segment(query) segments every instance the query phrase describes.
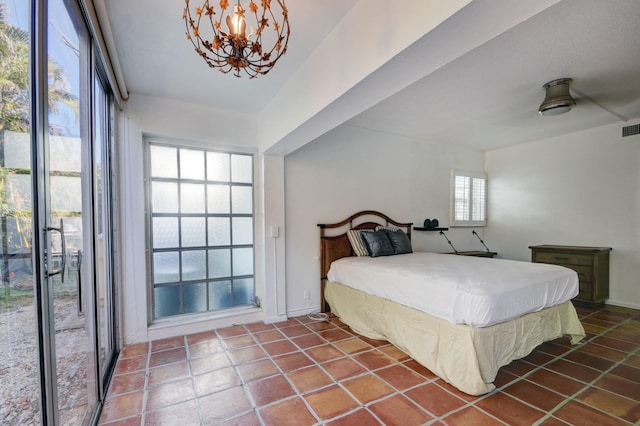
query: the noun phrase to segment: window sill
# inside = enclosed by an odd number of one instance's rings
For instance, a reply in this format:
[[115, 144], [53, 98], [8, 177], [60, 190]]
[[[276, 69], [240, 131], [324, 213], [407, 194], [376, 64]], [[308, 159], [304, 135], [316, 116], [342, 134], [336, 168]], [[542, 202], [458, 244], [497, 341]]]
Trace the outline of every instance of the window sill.
[[182, 335], [198, 333], [219, 328], [229, 327], [235, 325], [262, 321], [264, 316], [264, 312], [261, 308], [253, 306], [228, 309], [223, 311], [184, 316], [180, 316], [158, 320], [148, 326], [148, 341]]

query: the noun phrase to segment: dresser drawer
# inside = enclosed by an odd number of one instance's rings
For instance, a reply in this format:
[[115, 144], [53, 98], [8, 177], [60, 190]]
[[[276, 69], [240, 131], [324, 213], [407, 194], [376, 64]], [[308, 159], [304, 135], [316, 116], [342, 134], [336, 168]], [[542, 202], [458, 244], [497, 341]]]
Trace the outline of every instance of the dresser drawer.
[[592, 294], [593, 288], [592, 283], [590, 282], [586, 283], [580, 282], [579, 288], [579, 292], [578, 296], [576, 296], [577, 299], [581, 299], [587, 301], [591, 300], [593, 296]]
[[562, 265], [573, 270], [578, 274], [578, 278], [581, 283], [586, 282], [591, 283], [593, 276], [593, 270], [591, 267], [575, 265]]
[[561, 253], [539, 252], [535, 252], [533, 262], [546, 263], [565, 265], [578, 265], [591, 266], [593, 263], [593, 256], [585, 254]]

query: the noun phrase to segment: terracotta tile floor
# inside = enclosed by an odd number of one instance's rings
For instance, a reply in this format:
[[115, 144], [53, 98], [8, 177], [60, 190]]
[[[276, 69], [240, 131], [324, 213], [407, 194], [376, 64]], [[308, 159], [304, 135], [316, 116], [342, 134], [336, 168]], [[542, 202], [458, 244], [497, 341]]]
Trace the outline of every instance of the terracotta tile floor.
[[501, 369], [495, 382], [498, 389], [478, 398], [459, 392], [387, 342], [374, 341], [355, 334], [335, 317], [323, 323], [302, 317], [271, 325], [250, 324], [125, 347], [120, 354], [100, 420], [103, 425], [187, 425], [210, 424], [235, 425], [371, 425], [469, 424], [627, 425], [640, 423], [640, 310], [606, 306], [598, 309], [576, 308], [587, 333], [585, 342], [572, 348], [565, 338], [545, 343], [524, 359], [515, 361]]

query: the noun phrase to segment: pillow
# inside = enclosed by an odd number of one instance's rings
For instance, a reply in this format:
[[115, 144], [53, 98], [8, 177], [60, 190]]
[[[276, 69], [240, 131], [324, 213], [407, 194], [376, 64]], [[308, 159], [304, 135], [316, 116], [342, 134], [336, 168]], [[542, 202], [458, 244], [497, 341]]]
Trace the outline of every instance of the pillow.
[[393, 246], [389, 238], [384, 230], [379, 231], [362, 233], [363, 239], [368, 249], [369, 255], [372, 257], [385, 256], [394, 255], [395, 253]]
[[387, 228], [383, 230], [387, 235], [394, 249], [394, 254], [399, 254], [412, 253], [412, 249], [411, 242], [406, 233], [402, 229], [398, 229], [394, 231]]
[[362, 236], [363, 233], [370, 233], [371, 231], [354, 230], [350, 230], [346, 232], [351, 245], [353, 250], [356, 256], [369, 256], [369, 252], [365, 243]]
[[377, 231], [387, 229], [393, 231], [401, 229], [397, 227], [392, 225], [379, 225], [375, 227], [375, 231]]

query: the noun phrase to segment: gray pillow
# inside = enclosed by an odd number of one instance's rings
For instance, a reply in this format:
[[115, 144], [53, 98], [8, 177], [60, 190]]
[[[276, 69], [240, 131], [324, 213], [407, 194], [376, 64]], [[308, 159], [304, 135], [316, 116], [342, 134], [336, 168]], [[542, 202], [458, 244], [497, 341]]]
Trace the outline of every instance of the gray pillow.
[[391, 242], [389, 238], [384, 230], [372, 232], [366, 232], [360, 233], [367, 246], [368, 252], [371, 257], [394, 255], [395, 251]]
[[392, 245], [394, 250], [394, 254], [399, 254], [412, 253], [412, 249], [411, 242], [407, 235], [402, 229], [392, 230], [385, 228], [384, 231], [387, 235]]

